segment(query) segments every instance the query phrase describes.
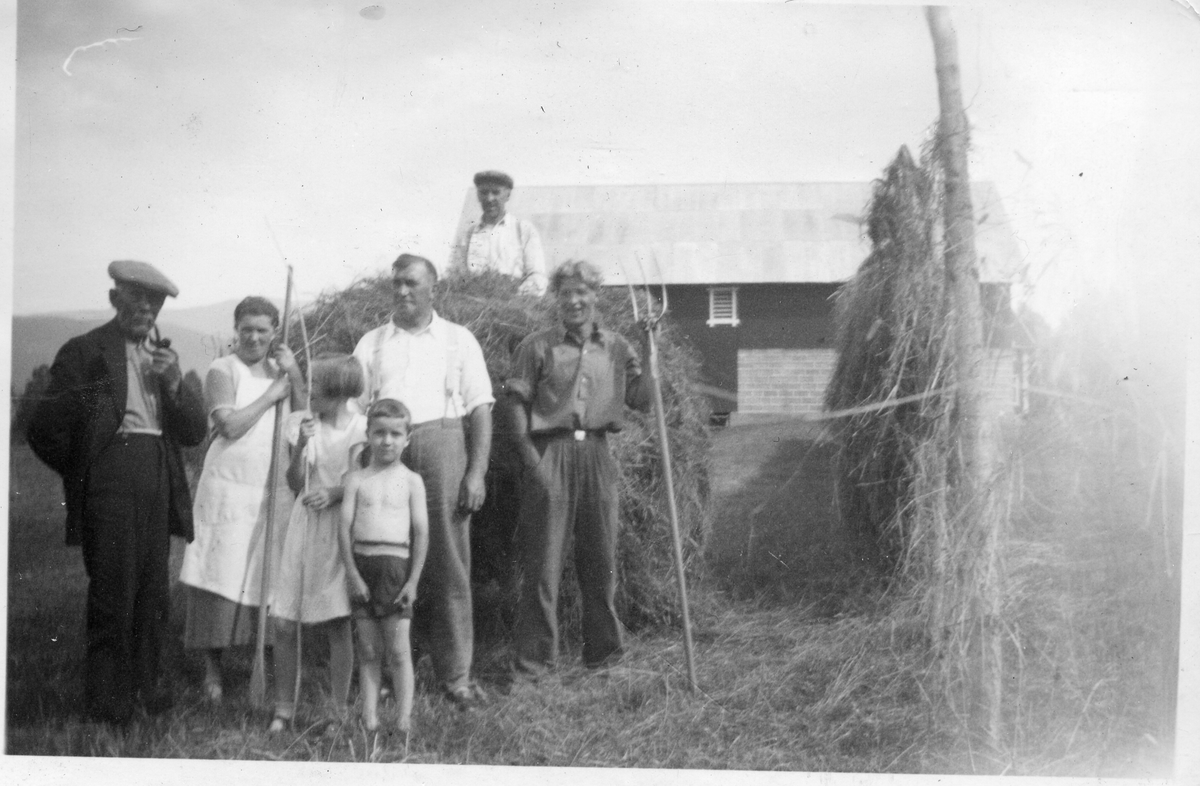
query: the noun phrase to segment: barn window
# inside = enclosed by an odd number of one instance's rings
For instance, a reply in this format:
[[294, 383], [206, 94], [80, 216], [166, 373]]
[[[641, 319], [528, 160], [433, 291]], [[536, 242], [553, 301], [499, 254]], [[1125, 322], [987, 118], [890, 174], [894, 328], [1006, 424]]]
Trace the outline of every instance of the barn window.
[[721, 325], [736, 326], [740, 324], [737, 306], [737, 287], [710, 287], [709, 292], [709, 317], [706, 324], [710, 327]]

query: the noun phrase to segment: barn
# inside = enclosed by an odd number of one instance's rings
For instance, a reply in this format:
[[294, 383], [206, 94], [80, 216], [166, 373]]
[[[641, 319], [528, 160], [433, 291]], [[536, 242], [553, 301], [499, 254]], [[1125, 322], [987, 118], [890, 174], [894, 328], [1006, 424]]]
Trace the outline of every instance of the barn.
[[[867, 181], [828, 183], [749, 183], [577, 186], [520, 186], [513, 190], [508, 211], [532, 221], [541, 234], [549, 267], [567, 258], [585, 258], [601, 266], [609, 285], [624, 286], [627, 281], [666, 284], [672, 318], [702, 356], [704, 385], [718, 419], [750, 419], [757, 416], [810, 415], [819, 412], [835, 360], [832, 294], [853, 274], [871, 249], [860, 228], [873, 185]], [[1018, 244], [993, 185], [976, 182], [973, 193], [992, 383], [990, 402], [997, 412], [1011, 412], [1022, 401], [1022, 358], [1012, 339], [1011, 287], [1021, 263]], [[473, 190], [467, 194], [459, 229], [480, 214]]]

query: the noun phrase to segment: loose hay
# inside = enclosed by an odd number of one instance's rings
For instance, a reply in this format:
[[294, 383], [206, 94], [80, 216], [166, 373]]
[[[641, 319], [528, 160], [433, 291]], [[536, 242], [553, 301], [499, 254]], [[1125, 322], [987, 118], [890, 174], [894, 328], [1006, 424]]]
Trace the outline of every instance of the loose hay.
[[[631, 631], [678, 622], [678, 590], [674, 580], [671, 541], [659, 447], [652, 414], [629, 413], [625, 430], [610, 440], [620, 468], [621, 534], [618, 542], [620, 579], [616, 604], [620, 618]], [[698, 361], [667, 319], [660, 335], [660, 362], [686, 568], [691, 581], [702, 573], [701, 547], [710, 528], [707, 467], [708, 415], [704, 399], [692, 391], [691, 380], [697, 377]], [[484, 640], [505, 638], [511, 624], [516, 597], [516, 553], [513, 547], [519, 470], [502, 408], [497, 408], [487, 506], [472, 519], [473, 580], [476, 585], [476, 628]], [[435, 288], [434, 307], [440, 316], [469, 328], [479, 341], [496, 391], [508, 373], [513, 351], [527, 334], [557, 322], [552, 299], [520, 294], [515, 280], [489, 272], [440, 280]], [[304, 312], [313, 354], [328, 351], [351, 352], [362, 334], [391, 318], [392, 306], [390, 274], [358, 280], [344, 290], [325, 292]], [[640, 339], [626, 291], [607, 287], [598, 296], [597, 309], [600, 321], [638, 346]], [[574, 638], [580, 624], [577, 593], [569, 560], [559, 606], [565, 641]], [[299, 330], [292, 331], [294, 349], [299, 350]]]

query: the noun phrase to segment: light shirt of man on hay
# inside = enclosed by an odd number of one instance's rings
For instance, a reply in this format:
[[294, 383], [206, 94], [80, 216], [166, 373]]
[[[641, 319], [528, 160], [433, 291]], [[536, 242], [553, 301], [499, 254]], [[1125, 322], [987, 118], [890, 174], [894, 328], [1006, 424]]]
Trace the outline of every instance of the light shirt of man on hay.
[[485, 171], [475, 174], [474, 181], [482, 213], [481, 218], [468, 225], [456, 239], [451, 258], [450, 271], [456, 274], [493, 270], [520, 280], [520, 293], [541, 296], [545, 292], [547, 284], [545, 260], [540, 236], [532, 223], [507, 213], [506, 208], [513, 186], [513, 179], [503, 172]]
[[473, 655], [473, 616], [470, 579], [469, 518], [482, 506], [485, 495], [485, 478], [492, 436], [492, 388], [481, 346], [468, 329], [440, 318], [431, 305], [438, 272], [427, 258], [403, 253], [393, 264], [392, 285], [394, 308], [392, 320], [362, 336], [353, 353], [366, 371], [365, 393], [359, 403], [364, 412], [370, 402], [389, 397], [403, 402], [411, 413], [412, 428], [405, 463], [421, 475], [426, 487], [429, 516], [429, 550], [414, 609], [413, 636], [432, 655], [433, 665], [447, 699], [464, 709], [476, 704], [484, 695], [469, 677]]

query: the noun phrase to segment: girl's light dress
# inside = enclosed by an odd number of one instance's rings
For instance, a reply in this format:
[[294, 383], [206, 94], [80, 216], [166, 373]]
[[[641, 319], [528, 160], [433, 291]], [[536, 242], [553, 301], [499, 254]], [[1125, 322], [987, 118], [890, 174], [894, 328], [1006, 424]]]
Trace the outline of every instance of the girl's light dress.
[[[305, 623], [316, 623], [349, 616], [351, 612], [345, 570], [339, 550], [340, 504], [317, 511], [302, 505], [302, 491], [297, 495], [283, 539], [280, 566], [270, 605], [271, 615], [277, 618]], [[366, 443], [366, 417], [355, 412], [341, 430], [318, 418], [316, 433], [309, 442], [306, 453], [309, 490], [343, 485], [343, 475], [350, 467], [350, 451], [356, 445]], [[290, 417], [286, 426], [289, 445], [293, 447], [298, 443], [300, 422], [310, 414], [300, 411]]]

